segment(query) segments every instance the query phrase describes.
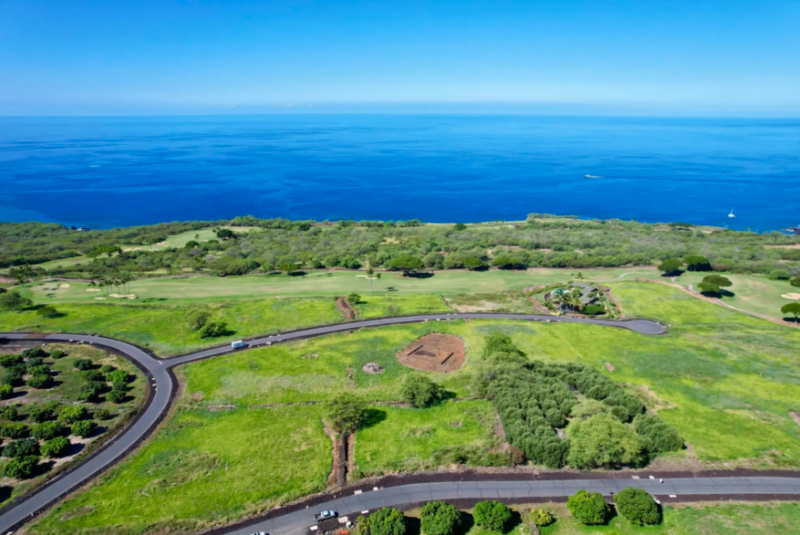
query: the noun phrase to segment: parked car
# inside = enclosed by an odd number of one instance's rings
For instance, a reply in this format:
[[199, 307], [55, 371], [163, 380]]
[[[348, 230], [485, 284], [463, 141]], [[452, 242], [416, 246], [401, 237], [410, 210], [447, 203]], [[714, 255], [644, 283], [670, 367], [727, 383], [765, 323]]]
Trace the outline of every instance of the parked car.
[[234, 349], [243, 348], [248, 346], [249, 345], [245, 342], [240, 340], [238, 341], [233, 341], [230, 346]]
[[336, 511], [329, 510], [325, 510], [320, 512], [315, 515], [316, 520], [323, 520], [337, 517], [338, 515]]

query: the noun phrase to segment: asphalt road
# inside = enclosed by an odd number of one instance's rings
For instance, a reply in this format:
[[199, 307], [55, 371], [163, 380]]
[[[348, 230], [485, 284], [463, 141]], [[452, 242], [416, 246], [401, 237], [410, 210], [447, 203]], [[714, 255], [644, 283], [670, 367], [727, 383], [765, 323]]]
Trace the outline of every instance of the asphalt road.
[[467, 481], [412, 484], [364, 492], [360, 494], [348, 494], [336, 499], [271, 519], [226, 531], [225, 535], [248, 535], [262, 530], [272, 535], [290, 535], [309, 533], [309, 528], [317, 523], [313, 514], [323, 510], [333, 510], [353, 521], [361, 512], [374, 510], [383, 507], [402, 507], [437, 500], [462, 500], [503, 499], [521, 501], [525, 499], [557, 499], [567, 497], [583, 489], [609, 496], [629, 487], [641, 488], [656, 496], [665, 504], [689, 496], [747, 496], [762, 495], [774, 497], [787, 496], [800, 496], [800, 477], [727, 477], [673, 478], [662, 480], [645, 477], [638, 479], [586, 479], [510, 481]]
[[139, 366], [150, 379], [152, 387], [146, 406], [132, 424], [75, 468], [52, 480], [24, 498], [0, 508], [0, 533], [4, 533], [25, 522], [71, 491], [81, 486], [113, 464], [144, 440], [167, 413], [171, 404], [175, 381], [170, 369], [178, 365], [261, 346], [365, 328], [432, 321], [444, 321], [456, 319], [498, 319], [568, 323], [578, 323], [622, 328], [646, 335], [666, 334], [667, 327], [652, 320], [610, 320], [525, 314], [487, 313], [441, 313], [362, 320], [306, 329], [248, 340], [248, 348], [234, 350], [228, 345], [217, 347], [163, 360], [153, 357], [141, 348], [128, 343], [101, 336], [69, 334], [0, 333], [0, 339], [57, 342], [88, 343], [108, 348], [125, 356]]

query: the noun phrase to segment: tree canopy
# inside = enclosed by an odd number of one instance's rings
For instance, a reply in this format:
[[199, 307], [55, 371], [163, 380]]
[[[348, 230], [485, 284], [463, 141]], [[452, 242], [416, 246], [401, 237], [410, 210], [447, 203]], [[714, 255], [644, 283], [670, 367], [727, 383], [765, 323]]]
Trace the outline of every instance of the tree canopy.
[[568, 498], [567, 506], [573, 516], [580, 522], [585, 525], [600, 525], [605, 523], [610, 511], [608, 505], [603, 497], [601, 493], [592, 493], [585, 490], [580, 490], [574, 495]]
[[614, 497], [618, 512], [631, 523], [635, 525], [654, 525], [660, 523], [660, 512], [657, 504], [652, 496], [644, 490], [635, 488], [629, 487], [616, 494]]
[[495, 500], [490, 501], [482, 501], [477, 503], [473, 510], [473, 516], [477, 525], [485, 529], [501, 533], [505, 532], [506, 528], [512, 517], [511, 512], [508, 507], [504, 504]]
[[328, 420], [336, 432], [343, 433], [350, 433], [354, 432], [365, 422], [367, 414], [367, 408], [365, 403], [362, 399], [350, 394], [346, 393], [338, 396], [331, 401], [328, 406]]
[[453, 535], [461, 523], [461, 515], [458, 509], [454, 506], [445, 502], [439, 501], [433, 501], [426, 504], [421, 511], [420, 516], [422, 532], [426, 535]]
[[403, 380], [401, 391], [402, 400], [416, 408], [421, 408], [428, 407], [439, 399], [441, 395], [441, 388], [428, 377], [420, 374], [408, 374]]
[[571, 423], [567, 429], [567, 433], [570, 439], [569, 464], [574, 467], [583, 469], [602, 468], [619, 468], [625, 466], [639, 466], [644, 459], [643, 447], [639, 438], [634, 430], [608, 414], [598, 414], [585, 420]]

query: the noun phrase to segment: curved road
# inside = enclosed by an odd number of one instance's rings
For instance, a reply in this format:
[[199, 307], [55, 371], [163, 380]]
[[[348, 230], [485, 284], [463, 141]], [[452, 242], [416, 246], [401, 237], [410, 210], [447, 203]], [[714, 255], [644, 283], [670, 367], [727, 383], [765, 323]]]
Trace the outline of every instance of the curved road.
[[[0, 533], [4, 533], [25, 522], [69, 492], [79, 487], [112, 465], [143, 441], [168, 412], [177, 383], [170, 368], [187, 363], [244, 350], [234, 350], [228, 345], [204, 350], [177, 357], [162, 360], [154, 357], [135, 345], [102, 336], [69, 334], [0, 333], [0, 339], [58, 342], [87, 343], [110, 349], [128, 358], [142, 370], [151, 382], [151, 388], [146, 405], [132, 424], [73, 469], [66, 471], [24, 498], [0, 508]], [[314, 337], [364, 328], [455, 319], [499, 319], [588, 324], [621, 328], [647, 335], [666, 334], [667, 327], [652, 320], [610, 320], [525, 314], [487, 313], [440, 313], [361, 320], [295, 331], [248, 340], [249, 348]]]

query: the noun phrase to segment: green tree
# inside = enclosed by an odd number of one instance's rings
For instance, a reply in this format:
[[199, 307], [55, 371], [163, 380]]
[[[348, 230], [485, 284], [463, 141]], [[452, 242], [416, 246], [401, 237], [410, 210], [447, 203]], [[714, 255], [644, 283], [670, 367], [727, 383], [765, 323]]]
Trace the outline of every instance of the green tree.
[[72, 443], [65, 437], [59, 436], [44, 442], [41, 447], [41, 455], [50, 458], [61, 457], [67, 454]]
[[13, 439], [24, 438], [30, 436], [30, 428], [26, 425], [22, 423], [11, 423], [0, 426], [0, 436], [1, 436]]
[[790, 284], [795, 287], [800, 287], [800, 275], [799, 275], [797, 276], [796, 276], [790, 280]]
[[367, 408], [365, 402], [361, 399], [349, 393], [345, 393], [338, 396], [328, 403], [328, 420], [336, 432], [343, 433], [352, 433], [361, 426], [365, 422], [367, 415]]
[[580, 522], [585, 525], [601, 525], [605, 523], [609, 513], [609, 507], [601, 493], [591, 493], [585, 490], [580, 490], [574, 495], [568, 498], [567, 506], [573, 516]]
[[643, 460], [643, 449], [640, 439], [632, 429], [609, 414], [597, 414], [585, 420], [572, 422], [567, 429], [567, 433], [570, 439], [570, 449], [568, 457], [568, 463], [575, 468], [585, 469], [606, 467], [607, 468], [616, 468], [624, 466], [639, 466]]
[[70, 405], [63, 408], [58, 417], [58, 421], [69, 424], [73, 423], [77, 421], [86, 420], [91, 418], [89, 411], [83, 405]]
[[511, 512], [506, 505], [495, 500], [491, 501], [481, 501], [476, 504], [473, 511], [473, 516], [477, 525], [485, 529], [501, 533], [505, 532], [506, 528], [512, 517]]
[[680, 270], [682, 266], [682, 262], [677, 259], [672, 258], [668, 259], [665, 259], [658, 267], [659, 270], [663, 272], [665, 276], [673, 275], [677, 274]]
[[218, 239], [224, 240], [235, 239], [238, 235], [233, 231], [229, 229], [225, 228], [220, 228], [222, 229], [217, 230], [216, 235]]
[[10, 398], [13, 394], [13, 388], [11, 385], [5, 384], [0, 384], [0, 400], [5, 400]]
[[501, 254], [493, 258], [492, 265], [500, 269], [509, 270], [522, 270], [528, 268], [528, 262], [521, 255], [507, 254]]
[[30, 479], [35, 473], [39, 460], [39, 456], [29, 456], [24, 458], [15, 458], [8, 461], [4, 468], [4, 472], [7, 477], [18, 479]]
[[288, 275], [297, 270], [298, 266], [296, 262], [285, 261], [279, 264], [279, 270], [284, 272]]
[[27, 438], [19, 440], [12, 441], [2, 449], [2, 456], [9, 458], [23, 458], [29, 456], [38, 456], [40, 452], [40, 449], [38, 441], [34, 439]]
[[462, 231], [467, 229], [467, 227], [465, 224], [461, 223], [456, 223], [453, 227], [454, 230], [458, 231]]
[[227, 323], [223, 321], [207, 322], [200, 331], [200, 338], [213, 338], [217, 337], [224, 336], [228, 333]]
[[126, 393], [122, 390], [114, 388], [106, 395], [106, 399], [110, 402], [117, 404], [120, 404], [126, 401]]
[[783, 314], [789, 314], [793, 315], [796, 322], [800, 317], [800, 303], [790, 303], [782, 306], [781, 311]]
[[368, 519], [368, 535], [405, 535], [406, 531], [406, 526], [404, 514], [400, 511], [394, 508], [383, 508], [374, 512]]
[[204, 327], [209, 320], [211, 316], [210, 312], [206, 310], [196, 310], [190, 312], [187, 316], [187, 324], [188, 328], [192, 331], [198, 331]]
[[434, 501], [426, 504], [422, 509], [420, 514], [421, 526], [422, 532], [426, 535], [453, 535], [461, 523], [461, 515], [458, 509], [454, 506], [445, 502], [439, 501]]
[[33, 388], [40, 389], [47, 389], [52, 387], [56, 383], [51, 375], [44, 374], [40, 374], [35, 374], [30, 377], [27, 382], [27, 385]]
[[631, 523], [635, 525], [654, 525], [660, 523], [660, 514], [659, 509], [654, 499], [650, 494], [643, 490], [629, 487], [615, 495], [614, 498], [618, 512]]
[[58, 317], [60, 314], [55, 307], [50, 305], [46, 305], [41, 307], [36, 310], [36, 315], [46, 318], [51, 318]]
[[73, 363], [74, 367], [79, 370], [84, 371], [92, 369], [95, 365], [91, 359], [76, 359]]
[[484, 269], [489, 265], [480, 258], [476, 256], [466, 256], [463, 260], [464, 269], [465, 268], [472, 271]]
[[718, 275], [710, 275], [705, 277], [698, 285], [702, 293], [709, 294], [719, 294], [722, 287], [723, 288], [732, 286], [732, 282], [726, 277]]
[[414, 273], [422, 269], [423, 265], [422, 261], [417, 257], [410, 255], [403, 255], [391, 260], [388, 267], [394, 271], [401, 271], [405, 274], [410, 273]]
[[97, 426], [95, 422], [91, 420], [82, 420], [76, 422], [72, 424], [71, 429], [72, 434], [85, 438], [91, 436], [95, 430]]
[[61, 423], [54, 421], [47, 421], [33, 426], [33, 430], [32, 433], [35, 438], [41, 440], [49, 440], [58, 436], [63, 436], [66, 432], [66, 428]]
[[16, 290], [12, 290], [7, 292], [0, 294], [0, 310], [15, 311], [19, 311], [23, 310], [27, 307], [32, 305], [32, 301], [24, 297]]
[[404, 401], [417, 408], [422, 408], [427, 407], [439, 399], [441, 395], [441, 390], [439, 386], [426, 376], [418, 374], [409, 374], [404, 378], [401, 389], [401, 396]]
[[697, 255], [689, 255], [684, 258], [684, 263], [686, 264], [689, 271], [710, 271], [712, 267], [709, 261], [705, 256]]
[[354, 306], [361, 302], [361, 296], [355, 292], [351, 292], [351, 293], [347, 295], [345, 299], [347, 303]]

